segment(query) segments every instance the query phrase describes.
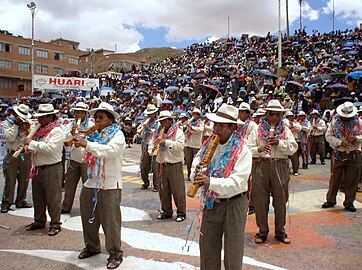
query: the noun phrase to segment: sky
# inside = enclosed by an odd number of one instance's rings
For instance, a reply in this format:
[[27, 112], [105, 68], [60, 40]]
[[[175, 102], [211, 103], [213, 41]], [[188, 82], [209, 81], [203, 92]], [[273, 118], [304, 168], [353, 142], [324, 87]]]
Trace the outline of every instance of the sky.
[[[269, 32], [276, 34], [278, 30], [278, 0], [167, 0], [34, 0], [37, 7], [35, 17], [35, 39], [45, 41], [62, 38], [80, 42], [80, 49], [84, 50], [88, 48], [113, 50], [119, 53], [135, 52], [140, 49], [154, 47], [169, 47], [184, 48], [194, 43], [200, 43], [211, 37], [225, 37], [229, 36], [238, 37], [244, 33], [264, 36]], [[334, 2], [335, 20], [334, 26], [335, 30], [343, 30], [358, 27], [362, 21], [362, 0], [302, 0], [302, 26], [310, 35], [314, 29], [322, 33], [332, 31], [332, 11]], [[31, 0], [0, 0], [0, 29], [9, 31], [15, 35], [20, 35], [31, 39], [31, 14], [27, 5]], [[299, 0], [288, 0], [290, 34], [300, 27], [300, 9]], [[286, 0], [280, 0], [281, 12], [281, 32], [286, 33]]]

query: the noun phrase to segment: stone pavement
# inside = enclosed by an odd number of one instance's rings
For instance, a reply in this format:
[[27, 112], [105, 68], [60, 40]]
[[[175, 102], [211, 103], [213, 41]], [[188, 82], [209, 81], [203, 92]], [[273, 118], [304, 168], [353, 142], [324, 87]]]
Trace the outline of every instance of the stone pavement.
[[[356, 213], [343, 211], [343, 193], [339, 193], [337, 207], [330, 209], [322, 209], [320, 205], [324, 202], [329, 180], [329, 162], [325, 165], [310, 165], [308, 170], [301, 170], [301, 175], [291, 177], [290, 192], [286, 230], [292, 242], [289, 246], [274, 240], [273, 227], [273, 214], [269, 216], [270, 232], [268, 240], [262, 245], [255, 244], [253, 238], [257, 230], [254, 215], [249, 216], [246, 228], [245, 253], [243, 269], [361, 269], [359, 264], [362, 252], [362, 193], [357, 193]], [[198, 269], [199, 263], [198, 232], [193, 230], [190, 235], [191, 240], [186, 243], [185, 239], [190, 225], [195, 219], [199, 210], [199, 199], [187, 198], [187, 220], [179, 224], [172, 219], [161, 221], [156, 219], [160, 205], [158, 195], [150, 189], [140, 190], [141, 182], [139, 175], [139, 145], [133, 145], [133, 148], [127, 148], [124, 157], [123, 177], [124, 183], [122, 202], [122, 246], [125, 258], [119, 269], [132, 270], [165, 269]], [[5, 270], [36, 269], [105, 269], [107, 256], [104, 246], [104, 237], [101, 238], [102, 253], [87, 260], [78, 260], [77, 255], [84, 246], [79, 208], [79, 187], [71, 214], [62, 215], [62, 230], [56, 237], [48, 237], [47, 229], [31, 232], [25, 231], [24, 226], [32, 222], [33, 209], [17, 209], [6, 214], [0, 214], [0, 224], [11, 229], [0, 228], [0, 268]], [[28, 193], [28, 201], [31, 202], [31, 186]], [[3, 189], [3, 176], [0, 180], [1, 193]], [[186, 188], [191, 184], [186, 181]], [[271, 206], [270, 213], [274, 213]]]

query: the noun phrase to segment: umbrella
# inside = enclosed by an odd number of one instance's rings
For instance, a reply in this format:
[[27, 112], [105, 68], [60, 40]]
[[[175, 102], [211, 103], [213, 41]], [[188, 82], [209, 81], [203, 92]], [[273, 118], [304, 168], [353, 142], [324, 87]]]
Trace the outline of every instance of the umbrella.
[[205, 75], [201, 74], [196, 74], [198, 75], [194, 76], [194, 79], [201, 79], [205, 78]]
[[207, 84], [203, 85], [196, 85], [193, 89], [193, 90], [195, 93], [196, 94], [201, 91], [202, 92], [206, 91], [210, 91], [219, 92], [219, 89], [215, 86], [210, 84]]
[[358, 52], [354, 50], [350, 50], [352, 51], [348, 51], [347, 54], [350, 55], [354, 55], [358, 54]]
[[170, 86], [166, 88], [166, 92], [171, 92], [179, 90], [179, 87], [174, 86]]
[[351, 47], [355, 44], [352, 42], [346, 42], [346, 43], [342, 45], [345, 47]]
[[261, 63], [266, 63], [270, 62], [266, 59], [262, 59], [258, 60], [259, 65]]
[[296, 69], [298, 71], [305, 71], [307, 68], [304, 66], [297, 66]]
[[223, 82], [221, 80], [217, 79], [216, 80], [212, 80], [210, 83], [214, 85], [216, 84], [220, 84]]
[[334, 79], [341, 78], [345, 78], [347, 74], [343, 72], [337, 72], [333, 73], [328, 74]]
[[360, 66], [355, 68], [354, 67], [353, 71], [362, 71], [362, 66]]
[[350, 47], [345, 47], [340, 50], [344, 51], [348, 51], [353, 49]]
[[328, 88], [333, 89], [349, 89], [347, 85], [339, 83], [338, 83], [328, 86]]
[[172, 105], [174, 103], [172, 101], [168, 100], [165, 100], [161, 101], [161, 104], [168, 104]]
[[132, 94], [136, 92], [134, 90], [129, 88], [129, 89], [124, 90], [122, 93], [125, 94]]
[[318, 85], [314, 84], [310, 84], [312, 85], [308, 85], [307, 87], [310, 91], [314, 91], [314, 90], [318, 89]]
[[355, 101], [350, 97], [346, 97], [342, 98], [339, 98], [334, 101], [334, 105], [337, 107], [342, 104], [348, 101], [353, 103]]
[[179, 110], [174, 110], [173, 113], [182, 114], [180, 113], [185, 113], [185, 111], [183, 110], [177, 109]]
[[291, 84], [296, 86], [301, 90], [305, 89], [304, 88], [304, 87], [301, 83], [294, 81], [288, 81], [287, 85], [288, 84]]
[[350, 73], [347, 75], [347, 79], [349, 77], [354, 79], [358, 79], [358, 78], [362, 77], [362, 71], [355, 71]]
[[319, 83], [323, 83], [327, 80], [331, 80], [332, 79], [330, 75], [326, 74], [318, 74], [318, 75], [311, 77], [309, 82], [310, 84]]
[[259, 74], [266, 77], [271, 77], [278, 78], [278, 76], [274, 74], [273, 74], [268, 70], [263, 70], [265, 69], [260, 70], [256, 69], [258, 70], [254, 70], [253, 73], [254, 74]]

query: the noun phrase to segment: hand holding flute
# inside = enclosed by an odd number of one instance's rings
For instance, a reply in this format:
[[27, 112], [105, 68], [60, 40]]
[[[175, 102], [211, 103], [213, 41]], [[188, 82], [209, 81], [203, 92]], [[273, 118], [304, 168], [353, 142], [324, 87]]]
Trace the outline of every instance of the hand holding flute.
[[41, 126], [40, 123], [39, 123], [34, 126], [34, 127], [29, 133], [26, 138], [22, 141], [22, 143], [16, 151], [14, 152], [13, 157], [16, 158], [23, 152], [25, 145], [29, 145], [32, 140], [32, 138]]

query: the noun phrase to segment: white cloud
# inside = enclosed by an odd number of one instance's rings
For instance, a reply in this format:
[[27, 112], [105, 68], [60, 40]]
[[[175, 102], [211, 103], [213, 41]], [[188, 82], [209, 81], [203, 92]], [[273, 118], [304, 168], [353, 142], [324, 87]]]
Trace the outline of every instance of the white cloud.
[[[170, 0], [166, 1], [158, 0], [125, 0], [121, 1], [107, 0], [66, 0], [62, 1], [48, 0], [33, 0], [37, 5], [35, 36], [39, 39], [46, 41], [60, 37], [81, 42], [81, 48], [102, 48], [114, 50], [116, 43], [118, 52], [129, 52], [138, 50], [144, 37], [137, 28], [142, 27], [153, 29], [162, 28], [166, 29], [166, 34], [164, 38], [152, 37], [158, 40], [164, 39], [170, 42], [176, 42], [188, 40], [203, 40], [211, 36], [225, 37], [227, 33], [227, 17], [230, 17], [230, 34], [235, 37], [245, 33], [264, 35], [269, 31], [273, 33], [277, 32], [278, 22], [277, 0], [226, 0], [222, 1], [216, 0], [201, 1], [189, 0]], [[31, 19], [30, 12], [26, 5], [30, 0], [0, 0], [0, 22], [1, 28], [26, 37], [31, 37]], [[299, 20], [299, 5], [297, 0], [289, 0], [289, 17], [290, 23]], [[311, 20], [317, 20], [320, 12], [311, 8], [307, 1], [303, 1], [303, 16]], [[285, 0], [281, 0], [282, 27], [285, 28]]]
[[335, 18], [343, 21], [348, 25], [354, 27], [362, 23], [362, 1], [358, 0], [351, 0], [347, 1], [341, 0], [328, 0], [326, 1], [326, 5], [327, 6], [323, 7], [323, 12], [326, 14], [332, 14], [333, 10], [333, 1], [334, 3]]

